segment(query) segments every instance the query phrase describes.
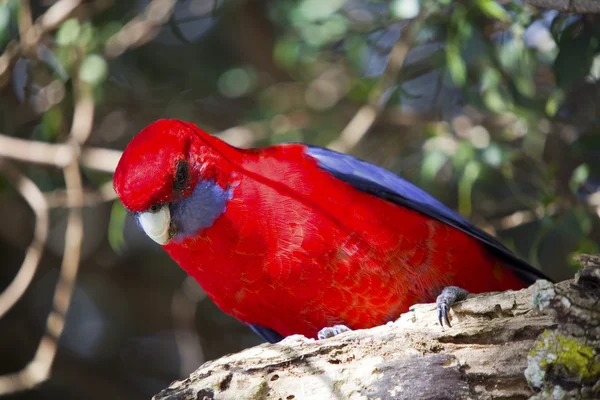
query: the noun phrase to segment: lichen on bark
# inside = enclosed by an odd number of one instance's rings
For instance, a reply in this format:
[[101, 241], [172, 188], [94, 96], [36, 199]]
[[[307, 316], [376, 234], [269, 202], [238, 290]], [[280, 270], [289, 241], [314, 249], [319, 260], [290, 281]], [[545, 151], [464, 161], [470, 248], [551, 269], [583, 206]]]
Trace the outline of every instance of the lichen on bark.
[[525, 375], [530, 385], [540, 390], [535, 399], [600, 398], [600, 256], [581, 255], [576, 258], [584, 267], [569, 285], [554, 285], [546, 281], [538, 281], [533, 287], [532, 305], [537, 311], [546, 313], [554, 317], [558, 323], [556, 328], [542, 333], [529, 353]]

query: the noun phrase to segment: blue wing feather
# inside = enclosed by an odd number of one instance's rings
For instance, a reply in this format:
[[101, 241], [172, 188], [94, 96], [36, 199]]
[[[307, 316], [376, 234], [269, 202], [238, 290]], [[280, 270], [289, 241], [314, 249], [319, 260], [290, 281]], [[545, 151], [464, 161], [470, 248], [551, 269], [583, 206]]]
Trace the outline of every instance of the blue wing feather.
[[320, 167], [337, 178], [353, 186], [358, 190], [368, 193], [397, 204], [414, 210], [441, 221], [466, 233], [480, 241], [494, 254], [505, 262], [523, 282], [529, 284], [538, 279], [550, 279], [541, 272], [519, 258], [495, 238], [475, 226], [426, 192], [395, 174], [382, 168], [358, 159], [352, 156], [313, 146], [307, 146], [306, 153], [317, 160]]
[[257, 325], [247, 324], [253, 332], [254, 332], [258, 335], [264, 340], [270, 343], [275, 343], [281, 341], [284, 337], [275, 331], [273, 329]]

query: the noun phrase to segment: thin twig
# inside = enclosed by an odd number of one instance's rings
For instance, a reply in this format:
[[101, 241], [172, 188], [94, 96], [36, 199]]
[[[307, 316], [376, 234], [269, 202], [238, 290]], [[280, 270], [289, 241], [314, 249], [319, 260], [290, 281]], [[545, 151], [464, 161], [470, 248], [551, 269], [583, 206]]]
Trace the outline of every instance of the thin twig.
[[169, 20], [176, 4], [176, 0], [153, 0], [146, 8], [142, 16], [137, 17], [128, 22], [124, 27], [107, 42], [104, 53], [107, 58], [113, 58], [117, 57], [130, 48], [138, 47], [153, 39], [158, 33], [160, 27]]
[[114, 171], [122, 155], [122, 151], [109, 149], [88, 147], [83, 150], [81, 155], [80, 162], [83, 167], [95, 170], [112, 174]]
[[393, 47], [389, 57], [388, 63], [377, 86], [373, 91], [369, 99], [369, 103], [362, 106], [346, 126], [337, 139], [328, 144], [328, 148], [341, 152], [347, 152], [356, 146], [373, 125], [380, 114], [385, 107], [390, 97], [390, 91], [395, 85], [409, 50], [414, 42], [422, 24], [426, 16], [426, 12], [423, 8], [420, 13], [415, 19], [411, 20], [400, 38]]
[[49, 208], [66, 208], [75, 206], [78, 207], [88, 207], [115, 200], [117, 196], [114, 190], [112, 180], [103, 184], [98, 188], [94, 190], [84, 190], [83, 197], [83, 203], [79, 204], [71, 204], [65, 190], [55, 190], [49, 193], [44, 193], [45, 198]]
[[35, 273], [47, 239], [49, 220], [47, 203], [42, 193], [35, 183], [23, 174], [14, 166], [7, 161], [0, 158], [0, 170], [4, 176], [6, 176], [15, 188], [27, 202], [35, 214], [35, 227], [32, 241], [27, 250], [23, 261], [15, 277], [11, 283], [4, 291], [0, 293], [0, 317], [2, 317], [22, 296], [27, 288], [30, 284]]
[[39, 18], [38, 23], [43, 31], [49, 31], [58, 28], [60, 24], [66, 20], [81, 3], [81, 0], [60, 0], [55, 3]]
[[[22, 370], [15, 373], [0, 376], [0, 395], [28, 389], [37, 385], [48, 379], [58, 348], [58, 342], [63, 331], [74, 288], [79, 265], [83, 232], [83, 223], [81, 207], [75, 206], [70, 208], [65, 235], [65, 245], [63, 259], [54, 294], [53, 309], [48, 316], [46, 322], [46, 333], [42, 338], [33, 359]], [[93, 120], [94, 107], [89, 107], [90, 102], [93, 102], [90, 91], [79, 87], [71, 131], [66, 145], [72, 147], [71, 154], [79, 153], [80, 146], [86, 141], [90, 134]], [[83, 189], [78, 159], [71, 157], [70, 162], [63, 168], [68, 204], [83, 204]]]
[[19, 17], [18, 22], [20, 38], [21, 42], [15, 40], [10, 42], [0, 57], [0, 88], [10, 80], [9, 73], [16, 60], [23, 54], [31, 56], [35, 56], [37, 52], [37, 46], [42, 42], [42, 36], [46, 33], [55, 29], [70, 16], [75, 9], [81, 4], [81, 0], [61, 0], [55, 3], [38, 19], [36, 23], [33, 23], [29, 0], [21, 0], [19, 8]]
[[[65, 143], [60, 143], [54, 144], [32, 140], [22, 139], [0, 134], [0, 157], [31, 163], [50, 165], [62, 168], [70, 163], [77, 155], [74, 151], [73, 147]], [[113, 172], [121, 156], [122, 152], [117, 150], [90, 147], [83, 150], [80, 158], [81, 166], [88, 168], [109, 173]], [[85, 107], [89, 110], [89, 106]]]

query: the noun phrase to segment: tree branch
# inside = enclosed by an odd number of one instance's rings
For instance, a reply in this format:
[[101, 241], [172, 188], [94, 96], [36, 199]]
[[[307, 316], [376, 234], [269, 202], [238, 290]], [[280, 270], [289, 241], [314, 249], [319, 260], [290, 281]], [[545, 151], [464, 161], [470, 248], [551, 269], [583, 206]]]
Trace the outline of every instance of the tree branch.
[[562, 12], [577, 13], [600, 13], [600, 3], [596, 0], [526, 0], [525, 2], [531, 5], [542, 8], [550, 9]]
[[[350, 332], [327, 340], [317, 341], [299, 336], [292, 336], [277, 344], [265, 344], [206, 363], [184, 380], [176, 382], [155, 396], [154, 400], [279, 398], [284, 399], [456, 399], [527, 398], [540, 389], [544, 393], [561, 391], [576, 398], [599, 398], [600, 389], [596, 383], [600, 374], [600, 356], [594, 352], [600, 343], [600, 311], [596, 308], [600, 295], [600, 256], [594, 259], [576, 279], [554, 285], [546, 281], [540, 281], [528, 289], [470, 296], [453, 308], [453, 328], [444, 329], [437, 324], [435, 304], [415, 305], [396, 322], [371, 329]], [[568, 338], [572, 351], [577, 350], [585, 354], [575, 361], [567, 356], [568, 348], [551, 347], [549, 335], [555, 338]], [[554, 359], [550, 355], [546, 348], [555, 349]]]

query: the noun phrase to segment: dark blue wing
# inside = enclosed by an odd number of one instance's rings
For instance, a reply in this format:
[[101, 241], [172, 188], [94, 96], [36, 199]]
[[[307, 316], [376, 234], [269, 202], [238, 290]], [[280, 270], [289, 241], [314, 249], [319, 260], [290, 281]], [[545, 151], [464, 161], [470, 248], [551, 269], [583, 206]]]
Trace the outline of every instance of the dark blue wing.
[[258, 335], [264, 340], [270, 343], [275, 343], [281, 341], [284, 337], [272, 329], [257, 325], [247, 324], [253, 332], [254, 332]]
[[529, 284], [538, 279], [549, 279], [544, 274], [516, 256], [506, 247], [495, 238], [478, 228], [427, 193], [393, 173], [382, 168], [358, 159], [352, 156], [313, 146], [307, 146], [307, 154], [317, 160], [320, 167], [334, 176], [359, 190], [411, 209], [441, 221], [462, 231], [481, 241], [494, 254], [505, 262], [524, 283]]

